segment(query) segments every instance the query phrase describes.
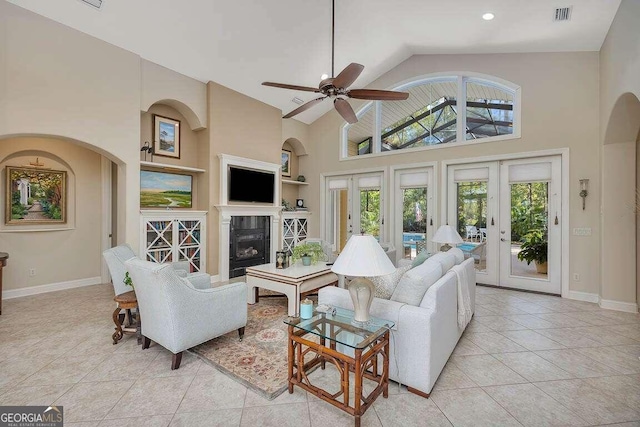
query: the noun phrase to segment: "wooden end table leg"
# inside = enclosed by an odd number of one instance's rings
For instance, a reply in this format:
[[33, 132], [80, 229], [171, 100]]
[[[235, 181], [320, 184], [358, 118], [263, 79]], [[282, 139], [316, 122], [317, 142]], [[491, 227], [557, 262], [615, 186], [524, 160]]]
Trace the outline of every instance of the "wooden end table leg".
[[122, 339], [123, 335], [122, 328], [119, 319], [120, 307], [118, 306], [113, 313], [113, 319], [115, 326], [115, 331], [113, 335], [112, 334], [113, 344], [117, 344], [120, 339]]
[[294, 386], [292, 381], [293, 377], [294, 354], [294, 341], [292, 340], [293, 330], [293, 326], [289, 325], [288, 328], [288, 388], [289, 394], [292, 394]]
[[390, 344], [389, 337], [390, 333], [391, 332], [387, 331], [384, 336], [385, 342], [383, 360], [383, 373], [382, 373], [384, 380], [383, 397], [388, 399], [389, 375], [389, 370]]
[[354, 404], [355, 426], [360, 427], [361, 419], [362, 383], [363, 372], [362, 371], [362, 349], [355, 349], [355, 365], [354, 369], [355, 385], [354, 400]]

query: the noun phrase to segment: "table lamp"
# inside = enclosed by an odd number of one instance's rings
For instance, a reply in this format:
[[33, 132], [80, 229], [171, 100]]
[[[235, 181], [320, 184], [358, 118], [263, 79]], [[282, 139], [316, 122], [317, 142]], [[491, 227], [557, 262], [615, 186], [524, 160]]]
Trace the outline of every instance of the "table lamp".
[[375, 238], [370, 235], [353, 235], [349, 240], [334, 263], [331, 269], [334, 273], [341, 275], [355, 277], [347, 286], [354, 305], [354, 323], [359, 324], [365, 324], [370, 320], [369, 311], [375, 292], [374, 284], [364, 276], [381, 276], [393, 273], [395, 268], [383, 249]]
[[447, 251], [452, 247], [449, 245], [456, 245], [464, 242], [459, 234], [452, 225], [441, 225], [434, 235], [431, 240], [437, 243], [444, 243], [440, 248], [441, 251]]

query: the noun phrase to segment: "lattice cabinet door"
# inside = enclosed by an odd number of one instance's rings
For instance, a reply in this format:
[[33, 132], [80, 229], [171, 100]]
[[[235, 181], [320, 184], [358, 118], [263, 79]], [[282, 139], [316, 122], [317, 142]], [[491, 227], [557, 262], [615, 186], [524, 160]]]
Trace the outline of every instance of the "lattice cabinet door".
[[178, 251], [178, 261], [188, 261], [190, 270], [192, 272], [196, 272], [201, 270], [201, 234], [202, 220], [176, 220], [177, 225], [178, 239], [177, 249]]
[[173, 236], [174, 220], [165, 220], [151, 221], [145, 223], [146, 232], [144, 236], [145, 254], [145, 260], [153, 262], [162, 263], [174, 261], [173, 254]]
[[283, 229], [282, 250], [291, 252], [298, 243], [307, 238], [308, 230], [308, 221], [307, 214], [287, 213], [289, 212], [283, 214], [283, 224], [282, 231]]

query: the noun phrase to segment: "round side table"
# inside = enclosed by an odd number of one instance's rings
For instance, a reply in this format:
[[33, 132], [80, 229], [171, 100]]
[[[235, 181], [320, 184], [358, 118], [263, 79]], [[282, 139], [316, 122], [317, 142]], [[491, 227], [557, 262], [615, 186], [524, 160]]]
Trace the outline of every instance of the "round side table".
[[[141, 343], [140, 324], [140, 317], [139, 310], [137, 310], [135, 324], [123, 328], [119, 318], [119, 314], [122, 309], [127, 310], [129, 313], [131, 309], [138, 308], [137, 298], [135, 292], [136, 291], [130, 291], [116, 296], [113, 300], [117, 302], [117, 307], [113, 313], [113, 319], [115, 326], [115, 331], [112, 337], [114, 346], [122, 338], [124, 333], [137, 333], [137, 341], [139, 345]], [[129, 320], [131, 323], [131, 317], [129, 314]]]

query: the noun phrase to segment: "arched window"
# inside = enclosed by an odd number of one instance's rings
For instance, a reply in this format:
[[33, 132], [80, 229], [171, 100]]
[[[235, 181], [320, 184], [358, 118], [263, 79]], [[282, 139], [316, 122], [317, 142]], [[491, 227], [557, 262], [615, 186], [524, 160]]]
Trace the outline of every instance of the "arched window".
[[411, 93], [406, 101], [376, 101], [368, 103], [357, 113], [358, 123], [344, 125], [342, 135], [343, 146], [342, 157], [346, 158], [383, 153], [387, 154], [409, 149], [416, 150], [447, 146], [453, 144], [494, 141], [519, 137], [520, 88], [513, 84], [488, 76], [460, 74], [420, 78], [393, 88]]

